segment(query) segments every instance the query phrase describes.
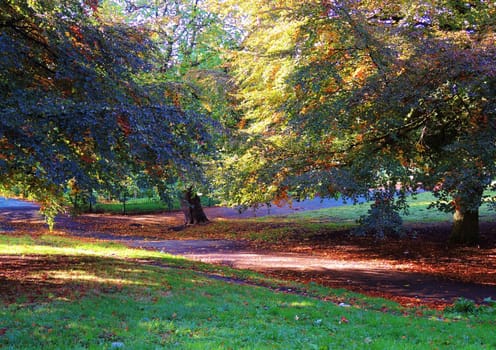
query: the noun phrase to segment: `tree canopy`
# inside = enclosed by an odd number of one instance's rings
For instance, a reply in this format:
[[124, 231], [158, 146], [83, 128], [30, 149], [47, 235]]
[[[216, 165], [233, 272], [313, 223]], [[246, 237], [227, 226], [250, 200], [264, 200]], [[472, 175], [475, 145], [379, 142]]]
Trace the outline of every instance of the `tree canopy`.
[[[139, 173], [164, 186], [172, 180], [208, 176], [210, 185], [230, 204], [248, 206], [291, 198], [342, 196], [353, 199], [362, 196], [376, 200], [375, 205], [391, 213], [407, 209], [405, 199], [408, 193], [430, 189], [438, 198], [435, 207], [456, 214], [452, 240], [473, 244], [477, 239], [478, 210], [495, 175], [495, 94], [496, 86], [495, 3], [488, 1], [433, 0], [420, 2], [377, 0], [360, 1], [282, 0], [233, 1], [187, 0], [162, 1], [122, 0], [64, 0], [49, 2], [4, 0], [0, 12], [0, 79], [2, 104], [0, 126], [0, 165], [2, 190], [25, 192], [53, 209], [68, 185], [84, 188], [117, 185], [131, 173]], [[230, 133], [216, 133], [220, 125]]]
[[99, 12], [98, 3], [91, 1], [68, 1], [55, 2], [35, 1], [3, 1], [0, 16], [0, 77], [2, 105], [0, 123], [0, 167], [3, 191], [17, 190], [41, 202], [45, 211], [52, 217], [69, 180], [86, 189], [118, 183], [132, 169], [140, 169], [156, 179], [174, 174], [198, 173], [201, 154], [207, 153], [212, 140], [210, 133], [216, 126], [208, 116], [184, 109], [180, 105], [168, 104], [160, 85], [143, 83], [142, 78], [160, 67], [161, 53], [148, 29], [121, 21], [114, 22]]
[[482, 200], [482, 191], [489, 187], [494, 176], [495, 102], [495, 85], [494, 4], [487, 2], [434, 1], [421, 3], [373, 1], [360, 2], [342, 1], [306, 1], [297, 6], [290, 1], [272, 2], [261, 1], [251, 15], [254, 19], [240, 51], [235, 53], [235, 65], [243, 103], [246, 133], [255, 141], [232, 158], [233, 170], [225, 184], [229, 192], [242, 194], [236, 198], [241, 204], [251, 204], [253, 190], [243, 196], [243, 189], [255, 188], [272, 197], [285, 197], [289, 191], [295, 197], [344, 195], [353, 198], [359, 195], [376, 198], [377, 192], [387, 191], [400, 196], [386, 196], [387, 201], [394, 201], [393, 210], [404, 208], [405, 193], [420, 189], [433, 189], [440, 200], [435, 204], [441, 209], [455, 212], [463, 226], [462, 233], [453, 239], [467, 242], [477, 240], [476, 225], [467, 223], [477, 212]]

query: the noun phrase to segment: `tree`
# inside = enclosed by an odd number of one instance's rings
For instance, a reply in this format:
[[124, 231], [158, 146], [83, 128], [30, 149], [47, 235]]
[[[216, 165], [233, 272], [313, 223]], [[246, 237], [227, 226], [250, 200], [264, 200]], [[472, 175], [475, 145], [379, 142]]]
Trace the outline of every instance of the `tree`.
[[59, 209], [68, 180], [83, 188], [109, 187], [125, 178], [130, 171], [142, 171], [157, 180], [170, 174], [195, 173], [200, 172], [200, 158], [209, 152], [212, 139], [210, 133], [216, 126], [208, 117], [164, 103], [156, 85], [143, 83], [142, 76], [158, 67], [155, 59], [159, 51], [151, 38], [151, 33], [143, 28], [121, 22], [114, 23], [99, 13], [98, 1], [11, 1], [2, 1], [0, 16], [0, 83], [1, 87], [0, 146], [0, 167], [2, 187], [5, 191], [17, 190], [41, 202], [43, 211], [53, 225], [54, 216]]
[[[223, 198], [230, 204], [245, 208], [269, 202], [281, 192], [281, 180], [285, 177], [277, 172], [282, 169], [274, 162], [275, 153], [283, 149], [285, 154], [289, 154], [288, 148], [291, 144], [283, 134], [285, 115], [282, 107], [292, 94], [287, 85], [287, 78], [294, 68], [294, 58], [292, 53], [296, 52], [294, 45], [295, 32], [301, 24], [294, 16], [296, 3], [288, 1], [275, 2], [271, 1], [229, 1], [219, 10], [227, 18], [237, 25], [243, 39], [239, 46], [234, 49], [229, 60], [229, 72], [234, 75], [240, 102], [238, 108], [241, 118], [238, 124], [238, 138], [233, 141], [224, 159], [222, 171], [217, 172], [223, 176], [216, 176], [216, 184]], [[275, 172], [270, 171], [277, 168]]]
[[[486, 4], [462, 5], [463, 13], [457, 12], [459, 3], [452, 2], [438, 7], [433, 3], [430, 13], [422, 17], [422, 23], [407, 20], [405, 14], [399, 37], [401, 45], [396, 45], [397, 58], [389, 62], [356, 91], [351, 100], [351, 115], [355, 118], [360, 118], [365, 132], [360, 133], [361, 141], [353, 146], [352, 154], [364, 151], [368, 154], [390, 154], [396, 161], [400, 173], [409, 168], [411, 180], [433, 190], [440, 200], [435, 205], [440, 209], [454, 212], [454, 223], [450, 241], [455, 243], [474, 244], [478, 239], [478, 209], [481, 204], [484, 189], [488, 188], [495, 174], [494, 159], [495, 154], [494, 93], [495, 64], [494, 33], [487, 20], [491, 7]], [[463, 15], [465, 27], [447, 24]], [[405, 184], [404, 177], [397, 180]], [[454, 18], [445, 18], [447, 13]], [[371, 157], [377, 162], [381, 158]]]
[[[136, 0], [116, 1], [109, 1], [105, 3], [108, 8], [123, 14], [125, 20], [151, 31], [154, 43], [161, 49], [157, 59], [160, 63], [159, 69], [142, 75], [142, 80], [147, 84], [152, 84], [166, 100], [170, 104], [181, 110], [195, 111], [202, 115], [208, 115], [226, 130], [235, 125], [236, 116], [232, 107], [234, 103], [230, 78], [224, 67], [224, 52], [236, 43], [238, 34], [234, 31], [227, 30], [225, 22], [209, 9], [207, 1], [203, 0], [145, 1]], [[185, 214], [185, 222], [189, 224], [207, 221], [196, 193], [206, 188], [207, 178], [201, 174], [177, 174], [169, 171], [169, 177], [175, 178], [178, 183], [182, 184], [182, 201]], [[219, 150], [229, 139], [226, 132], [216, 134], [214, 141]], [[213, 157], [205, 157], [200, 160], [202, 167], [208, 168]]]
[[[237, 159], [251, 159], [261, 164], [250, 172], [245, 164], [234, 166], [229, 178], [239, 180], [225, 184], [232, 191], [255, 184], [276, 197], [291, 192], [297, 196], [342, 194], [351, 197], [362, 195], [374, 197], [371, 188], [400, 194], [393, 199], [397, 204], [385, 206], [394, 210], [403, 208], [406, 194], [420, 187], [433, 188], [440, 199], [436, 206], [456, 213], [452, 240], [472, 244], [477, 238], [476, 212], [481, 202], [482, 190], [488, 187], [494, 175], [494, 70], [495, 65], [494, 32], [494, 6], [488, 2], [461, 3], [457, 1], [440, 2], [336, 1], [306, 1], [296, 4], [289, 0], [276, 3], [260, 0], [252, 13], [253, 25], [248, 31], [241, 53], [236, 52], [236, 64], [247, 120], [245, 128], [252, 142], [243, 148]], [[278, 43], [271, 47], [275, 37]]]

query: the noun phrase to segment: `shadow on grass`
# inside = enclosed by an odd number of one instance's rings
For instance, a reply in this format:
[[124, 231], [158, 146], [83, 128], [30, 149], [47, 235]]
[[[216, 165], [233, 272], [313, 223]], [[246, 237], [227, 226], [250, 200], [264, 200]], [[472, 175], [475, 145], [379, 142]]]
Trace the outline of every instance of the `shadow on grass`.
[[104, 293], [117, 291], [126, 286], [134, 286], [147, 287], [156, 283], [151, 280], [143, 279], [147, 271], [121, 259], [86, 256], [39, 255], [0, 255], [0, 298], [5, 304], [16, 303], [30, 303], [56, 299], [67, 300], [73, 300], [81, 297], [91, 292]]

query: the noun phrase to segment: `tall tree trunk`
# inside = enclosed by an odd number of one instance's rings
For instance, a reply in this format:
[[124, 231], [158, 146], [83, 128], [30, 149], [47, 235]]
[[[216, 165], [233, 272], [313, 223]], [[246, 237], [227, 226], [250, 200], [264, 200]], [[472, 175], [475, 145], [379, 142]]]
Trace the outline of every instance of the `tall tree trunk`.
[[192, 225], [201, 223], [205, 223], [209, 222], [209, 221], [203, 210], [201, 203], [200, 198], [196, 193], [194, 193], [192, 188], [188, 188], [185, 192], [183, 197], [181, 201], [181, 207], [185, 217], [185, 225]]

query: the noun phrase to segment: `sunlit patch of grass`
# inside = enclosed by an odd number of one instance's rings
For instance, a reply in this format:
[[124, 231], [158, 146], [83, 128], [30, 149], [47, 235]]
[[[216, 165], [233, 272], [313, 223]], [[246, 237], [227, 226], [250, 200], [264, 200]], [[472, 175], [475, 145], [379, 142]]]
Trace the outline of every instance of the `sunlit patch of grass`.
[[250, 240], [259, 240], [269, 242], [277, 242], [285, 239], [293, 235], [294, 235], [295, 229], [289, 226], [289, 227], [268, 228], [262, 231], [253, 232], [248, 235]]
[[[107, 277], [99, 276], [95, 274], [80, 270], [78, 271], [71, 270], [69, 271], [61, 271], [53, 270], [46, 273], [40, 274], [40, 273], [31, 275], [32, 277], [36, 277], [45, 279], [48, 278], [65, 281], [82, 282], [89, 282], [101, 284], [112, 284], [121, 286], [124, 285], [143, 285], [143, 282], [139, 280], [134, 280], [119, 278]], [[146, 282], [146, 286], [155, 285], [154, 283]]]
[[322, 223], [323, 222], [332, 224], [336, 227], [347, 227], [356, 224], [356, 220], [362, 215], [366, 214], [369, 207], [365, 202], [361, 204], [341, 206], [310, 211], [305, 211], [292, 214], [287, 216], [290, 219], [305, 219], [312, 222]]
[[101, 242], [97, 244], [90, 241], [76, 240], [66, 237], [50, 235], [46, 234], [38, 237], [26, 236], [14, 236], [0, 235], [0, 252], [7, 254], [13, 254], [20, 255], [24, 254], [45, 255], [49, 254], [54, 255], [89, 256], [119, 256], [129, 258], [135, 258], [156, 257], [161, 253], [155, 252], [150, 252], [127, 248], [121, 244], [110, 242]]
[[[370, 203], [360, 203], [355, 205], [351, 204], [310, 211], [299, 211], [288, 215], [276, 216], [268, 216], [246, 219], [240, 219], [228, 221], [214, 220], [210, 225], [188, 228], [187, 233], [197, 237], [221, 237], [229, 239], [245, 239], [271, 243], [293, 238], [302, 239], [315, 234], [350, 230], [358, 225], [357, 221], [361, 216], [366, 215], [370, 207]], [[430, 192], [423, 192], [409, 198], [409, 208], [408, 213], [402, 215], [405, 224], [431, 223], [429, 224], [452, 222], [452, 214], [441, 212], [434, 208], [428, 207], [436, 199]], [[490, 221], [495, 219], [494, 211], [485, 203], [480, 209], [480, 217], [482, 221]]]
[[315, 306], [315, 301], [305, 300], [303, 301], [297, 301], [293, 302], [288, 306], [298, 308], [303, 308]]

